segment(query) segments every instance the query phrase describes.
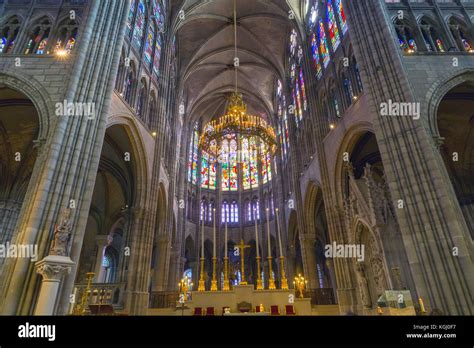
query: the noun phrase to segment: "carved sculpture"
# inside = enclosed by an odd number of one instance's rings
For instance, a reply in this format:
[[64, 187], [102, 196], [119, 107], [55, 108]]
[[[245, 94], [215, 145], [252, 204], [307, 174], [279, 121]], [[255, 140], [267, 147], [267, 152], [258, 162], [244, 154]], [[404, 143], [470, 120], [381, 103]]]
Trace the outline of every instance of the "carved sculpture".
[[70, 219], [70, 208], [65, 209], [61, 216], [59, 224], [55, 228], [53, 241], [50, 250], [49, 254], [52, 255], [63, 256], [67, 256], [68, 252], [68, 244], [71, 232], [71, 227], [69, 217]]

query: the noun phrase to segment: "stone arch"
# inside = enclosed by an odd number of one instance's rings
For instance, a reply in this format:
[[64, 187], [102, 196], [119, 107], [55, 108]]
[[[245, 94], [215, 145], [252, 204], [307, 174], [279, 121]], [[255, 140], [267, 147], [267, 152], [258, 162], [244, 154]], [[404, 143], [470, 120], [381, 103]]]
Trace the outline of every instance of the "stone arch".
[[[0, 243], [10, 242], [16, 238], [16, 227], [33, 174], [38, 157], [38, 150], [35, 145], [39, 130], [39, 116], [32, 101], [24, 93], [12, 88], [0, 85]], [[0, 267], [4, 261], [0, 260]]]
[[452, 197], [454, 202], [459, 204], [465, 222], [472, 238], [474, 234], [474, 186], [472, 178], [474, 177], [474, 115], [472, 111], [474, 107], [474, 74], [469, 74], [469, 78], [448, 90], [442, 97], [438, 105], [436, 116], [437, 121], [436, 125], [439, 138], [438, 143], [440, 156], [445, 169], [445, 174], [450, 180], [452, 189], [448, 190], [453, 193]]
[[50, 134], [50, 115], [54, 115], [55, 112], [53, 103], [47, 92], [41, 88], [37, 87], [42, 85], [33, 78], [29, 76], [26, 76], [16, 71], [15, 72], [7, 70], [0, 73], [0, 87], [3, 86], [9, 87], [22, 93], [30, 99], [34, 105], [39, 117], [39, 132], [36, 141], [42, 141], [48, 138]]
[[336, 199], [339, 206], [343, 206], [343, 186], [342, 186], [345, 162], [343, 161], [344, 153], [346, 152], [350, 154], [356, 144], [359, 140], [362, 135], [367, 132], [374, 133], [373, 126], [368, 122], [358, 122], [354, 126], [347, 130], [345, 135], [342, 139], [338, 147], [338, 150], [336, 154], [337, 161], [335, 162], [334, 173], [333, 185], [336, 195]]
[[438, 127], [437, 118], [439, 106], [445, 95], [451, 90], [464, 83], [474, 83], [474, 69], [467, 69], [462, 69], [452, 72], [447, 73], [434, 84], [428, 91], [425, 99], [428, 100], [427, 106], [428, 124], [429, 130], [433, 138], [440, 138], [440, 133]]

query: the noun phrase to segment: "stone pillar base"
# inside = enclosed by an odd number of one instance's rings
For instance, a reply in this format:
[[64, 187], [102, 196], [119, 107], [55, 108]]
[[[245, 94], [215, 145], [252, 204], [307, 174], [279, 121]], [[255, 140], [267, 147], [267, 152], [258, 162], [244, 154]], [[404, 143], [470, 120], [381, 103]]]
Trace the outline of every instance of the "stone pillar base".
[[49, 255], [35, 264], [36, 272], [42, 276], [43, 278], [34, 314], [37, 315], [53, 315], [54, 309], [56, 302], [60, 283], [63, 275], [70, 273], [72, 266], [76, 264], [67, 256]]

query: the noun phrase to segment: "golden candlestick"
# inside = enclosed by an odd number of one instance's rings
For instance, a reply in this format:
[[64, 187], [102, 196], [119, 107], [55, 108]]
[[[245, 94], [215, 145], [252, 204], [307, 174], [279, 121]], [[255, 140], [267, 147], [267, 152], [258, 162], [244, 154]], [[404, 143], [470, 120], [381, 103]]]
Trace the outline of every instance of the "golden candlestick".
[[285, 271], [284, 260], [284, 256], [280, 256], [280, 260], [281, 276], [281, 289], [283, 290], [287, 290], [289, 289]]
[[216, 270], [217, 258], [215, 257], [214, 256], [212, 260], [213, 262], [213, 271], [211, 285], [211, 291], [216, 291], [218, 290], [217, 285], [216, 274]]
[[300, 274], [298, 276], [294, 278], [293, 285], [294, 283], [295, 288], [299, 293], [299, 297], [302, 298], [304, 298], [305, 287], [306, 287], [307, 282], [304, 277]]
[[256, 288], [258, 290], [263, 290], [263, 285], [261, 277], [261, 264], [260, 266], [261, 259], [259, 255], [256, 259], [257, 263], [257, 271]]
[[75, 310], [73, 312], [74, 315], [84, 315], [86, 311], [90, 293], [91, 291], [92, 285], [92, 281], [95, 274], [96, 273], [90, 272], [89, 271], [86, 275], [87, 283], [86, 287], [82, 295], [80, 304], [76, 306]]
[[270, 256], [266, 259], [268, 259], [269, 269], [269, 285], [268, 289], [270, 290], [274, 290], [276, 289], [275, 280], [273, 275], [272, 264], [272, 257]]
[[228, 257], [224, 257], [224, 276], [223, 291], [229, 291], [230, 289], [230, 284], [228, 276]]
[[204, 270], [204, 265], [205, 259], [202, 257], [200, 260], [201, 264], [201, 268], [200, 277], [198, 284], [198, 291], [201, 291], [199, 292], [205, 291], [205, 287]]
[[420, 312], [421, 314], [425, 314], [426, 312], [425, 308], [424, 303], [421, 297], [420, 296], [418, 300], [420, 308]]

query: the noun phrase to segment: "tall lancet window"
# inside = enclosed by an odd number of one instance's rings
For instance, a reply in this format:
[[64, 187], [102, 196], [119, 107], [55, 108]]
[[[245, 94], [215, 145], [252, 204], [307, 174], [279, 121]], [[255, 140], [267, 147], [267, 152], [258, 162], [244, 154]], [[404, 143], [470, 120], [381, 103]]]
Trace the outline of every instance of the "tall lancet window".
[[0, 29], [0, 54], [11, 53], [14, 47], [15, 41], [17, 37], [20, 28], [20, 24], [19, 20], [15, 17], [9, 19], [5, 25]]
[[32, 30], [30, 32], [30, 37], [27, 43], [26, 51], [23, 53], [28, 54], [44, 55], [49, 53], [47, 50], [49, 39], [51, 32], [51, 24], [50, 19], [47, 18], [40, 20], [38, 24], [33, 26]]
[[289, 89], [291, 92], [292, 100], [292, 104], [289, 112], [295, 116], [296, 125], [299, 126], [301, 123], [307, 110], [306, 89], [304, 80], [303, 61], [303, 50], [299, 42], [298, 36], [295, 30], [293, 29], [290, 35], [289, 56], [290, 69], [289, 73], [290, 77], [290, 84]]
[[143, 45], [145, 33], [146, 17], [146, 5], [144, 0], [139, 0], [136, 17], [135, 18], [135, 22], [132, 39], [132, 44], [137, 51], [141, 52]]

